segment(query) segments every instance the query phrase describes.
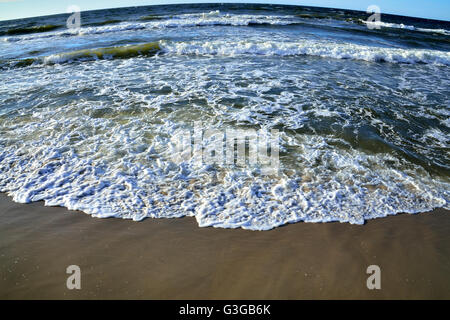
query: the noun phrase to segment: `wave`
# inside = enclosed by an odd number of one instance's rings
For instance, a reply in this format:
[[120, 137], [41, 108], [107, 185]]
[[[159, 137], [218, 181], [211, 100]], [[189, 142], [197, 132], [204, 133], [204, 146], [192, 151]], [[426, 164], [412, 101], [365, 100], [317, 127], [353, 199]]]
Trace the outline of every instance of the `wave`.
[[326, 19], [331, 17], [329, 15], [321, 14], [312, 14], [314, 13], [307, 14], [301, 13], [303, 14], [297, 14], [296, 16], [300, 18], [307, 19]]
[[403, 29], [412, 31], [416, 31], [428, 33], [432, 33], [446, 35], [450, 35], [450, 31], [449, 30], [441, 29], [435, 29], [421, 28], [410, 25], [399, 24], [393, 23], [381, 22], [383, 21], [371, 22], [365, 21], [360, 19], [359, 21], [364, 24], [369, 26], [376, 27], [392, 28]]
[[[13, 42], [56, 37], [78, 36], [111, 33], [136, 30], [198, 27], [213, 26], [284, 26], [301, 25], [305, 24], [303, 17], [295, 16], [274, 16], [258, 15], [236, 14], [223, 14], [218, 11], [207, 13], [185, 14], [173, 16], [150, 16], [140, 17], [141, 21], [134, 21], [122, 22], [118, 20], [109, 20], [94, 24], [88, 25], [77, 31], [69, 30], [68, 29], [40, 35], [26, 36], [18, 36], [19, 33], [12, 37], [4, 37], [2, 41], [9, 42]], [[394, 52], [395, 57], [388, 54], [378, 52], [374, 55], [369, 57], [364, 56], [361, 60], [409, 63], [435, 63], [448, 64], [445, 62], [433, 61], [419, 53], [404, 58], [402, 53]], [[406, 25], [381, 22], [375, 23], [381, 27], [402, 29], [436, 34], [449, 35], [450, 31], [443, 29], [427, 29]], [[305, 47], [311, 46], [309, 43], [304, 46], [300, 45], [303, 49], [293, 50], [294, 54], [307, 54], [325, 56], [331, 56], [320, 49], [320, 54], [316, 48], [306, 50]], [[344, 50], [346, 55], [350, 58], [357, 58], [354, 53], [349, 53], [353, 50]], [[45, 26], [48, 32], [59, 26]], [[349, 32], [368, 31], [364, 30], [354, 29], [348, 29]], [[357, 23], [366, 24], [371, 24], [366, 21], [359, 19]], [[294, 53], [300, 50], [305, 50], [304, 53]], [[340, 59], [340, 53], [335, 56]], [[315, 25], [315, 27], [321, 27], [321, 25]], [[39, 30], [45, 30], [44, 26]], [[234, 51], [240, 51], [239, 47]]]
[[52, 31], [61, 27], [60, 25], [54, 25], [48, 24], [50, 25], [45, 25], [29, 27], [15, 28], [9, 29], [3, 32], [0, 32], [0, 35], [22, 35], [27, 34], [40, 33]]
[[[151, 15], [143, 16], [134, 21], [123, 21], [115, 19], [92, 23], [84, 25], [77, 32], [67, 29], [56, 31], [55, 30], [62, 27], [61, 25], [48, 25], [20, 28], [13, 28], [0, 33], [3, 36], [15, 36], [13, 37], [6, 37], [2, 40], [9, 42], [22, 41], [42, 38], [97, 34], [136, 30], [151, 29], [182, 28], [209, 26], [255, 26], [259, 25], [280, 26], [296, 25], [306, 23], [312, 23], [319, 27], [316, 23], [305, 21], [320, 19], [342, 20], [344, 18], [327, 15], [323, 13], [305, 13], [289, 15], [236, 14], [228, 13], [223, 13], [218, 10], [210, 12], [169, 15]], [[421, 28], [410, 25], [382, 22], [368, 22], [358, 17], [346, 17], [345, 21], [362, 25], [372, 25], [376, 27], [392, 28], [436, 34], [446, 35], [450, 35], [450, 31], [443, 29], [433, 29]], [[44, 35], [38, 35], [26, 36], [29, 34], [49, 32], [55, 31]]]
[[13, 37], [3, 38], [7, 42], [31, 40], [40, 38], [83, 35], [98, 34], [126, 31], [148, 29], [184, 28], [191, 27], [214, 26], [241, 26], [264, 25], [286, 25], [297, 24], [299, 21], [293, 16], [275, 16], [257, 15], [235, 14], [223, 14], [218, 11], [213, 11], [209, 13], [186, 14], [171, 16], [148, 16], [140, 18], [141, 21], [135, 21], [121, 22], [113, 20], [107, 21], [103, 25], [99, 24], [95, 25], [89, 25], [82, 27], [77, 31], [69, 30], [63, 30], [47, 35], [27, 37]]
[[[140, 19], [147, 22], [131, 22], [120, 25], [121, 27], [126, 29], [131, 28], [159, 29], [181, 27], [226, 25], [233, 26], [246, 26], [258, 24], [264, 25], [287, 25], [297, 23], [294, 16], [280, 16], [236, 14], [223, 14], [218, 11], [214, 11], [207, 13], [185, 14], [173, 16], [149, 16], [141, 17]], [[95, 30], [91, 29], [81, 30], [83, 34], [94, 32], [109, 32], [107, 28]]]
[[97, 60], [102, 59], [129, 58], [139, 56], [149, 56], [154, 55], [161, 50], [158, 42], [151, 42], [149, 43], [134, 45], [130, 45], [114, 47], [90, 49], [87, 49], [70, 52], [56, 54], [45, 57], [42, 61], [47, 64], [63, 63], [73, 61]]
[[109, 20], [102, 21], [100, 22], [91, 23], [88, 25], [93, 26], [103, 26], [105, 25], [116, 24], [124, 21], [121, 20], [111, 19]]
[[407, 49], [374, 47], [345, 43], [306, 40], [301, 42], [287, 42], [267, 41], [263, 42], [249, 41], [241, 41], [231, 42], [221, 41], [201, 42], [197, 41], [189, 42], [170, 42], [162, 41], [161, 46], [165, 52], [173, 54], [184, 55], [221, 55], [225, 56], [246, 55], [289, 56], [303, 55], [327, 58], [360, 60], [372, 62], [387, 62], [394, 63], [423, 64], [450, 65], [450, 52], [421, 49]]
[[145, 21], [164, 20], [163, 19], [167, 18], [164, 16], [152, 15], [148, 15], [146, 16], [140, 17], [140, 20]]
[[[148, 217], [157, 218], [170, 218], [194, 215], [200, 227], [242, 228], [252, 230], [267, 230], [286, 224], [300, 221], [311, 222], [327, 222], [334, 221], [362, 224], [367, 220], [403, 212], [415, 213], [428, 211], [438, 207], [449, 209], [449, 185], [424, 175], [422, 170], [416, 165], [413, 172], [400, 170], [403, 161], [389, 155], [369, 155], [357, 150], [339, 150], [328, 144], [327, 139], [319, 136], [298, 136], [295, 142], [302, 145], [303, 153], [298, 159], [307, 164], [298, 176], [260, 177], [249, 169], [241, 171], [229, 169], [222, 174], [204, 174], [212, 168], [205, 166], [198, 166], [190, 160], [177, 165], [164, 157], [164, 152], [176, 152], [170, 139], [160, 136], [139, 152], [151, 151], [152, 155], [145, 164], [128, 160], [131, 152], [141, 140], [135, 138], [138, 130], [142, 130], [138, 120], [132, 122], [134, 127], [123, 126], [118, 119], [111, 119], [100, 122], [92, 118], [75, 116], [84, 113], [78, 110], [74, 117], [64, 114], [64, 123], [71, 125], [56, 132], [51, 142], [41, 129], [54, 130], [55, 123], [51, 121], [42, 123], [38, 120], [31, 125], [16, 126], [11, 123], [19, 136], [33, 137], [24, 142], [24, 147], [11, 145], [0, 152], [0, 192], [7, 192], [16, 202], [25, 203], [43, 200], [47, 206], [61, 206], [73, 210], [79, 210], [99, 218], [114, 217], [138, 221]], [[94, 151], [92, 155], [80, 157], [73, 151], [74, 146], [67, 145], [64, 136], [84, 136], [82, 127], [85, 122], [88, 128], [107, 127], [112, 135], [96, 134], [87, 142]], [[124, 150], [127, 160], [108, 156], [117, 149]], [[53, 111], [41, 110], [39, 119], [52, 119], [48, 113], [56, 117]], [[176, 137], [176, 128], [159, 128]], [[118, 141], [128, 141], [123, 149], [117, 145]], [[110, 159], [104, 162], [94, 158]], [[153, 150], [163, 150], [159, 154]], [[84, 103], [83, 107], [92, 108]], [[82, 131], [72, 131], [76, 128]]]
[[66, 63], [76, 61], [87, 61], [107, 59], [121, 59], [130, 58], [138, 56], [151, 56], [157, 54], [161, 49], [158, 42], [151, 42], [137, 45], [129, 45], [103, 48], [85, 49], [80, 50], [49, 55], [45, 57], [29, 58], [18, 60], [0, 61], [0, 69], [15, 67], [25, 67], [38, 64], [43, 64], [48, 65]]
[[87, 61], [107, 59], [121, 59], [139, 56], [152, 56], [157, 54], [211, 56], [230, 56], [249, 55], [272, 56], [312, 56], [325, 58], [358, 60], [372, 62], [402, 63], [409, 64], [431, 64], [445, 66], [450, 66], [450, 52], [422, 49], [406, 49], [374, 47], [345, 43], [305, 40], [301, 42], [257, 41], [209, 41], [176, 42], [161, 40], [162, 41], [133, 45], [128, 45], [102, 48], [84, 49], [75, 51], [58, 53], [50, 56], [7, 61], [0, 64], [0, 68], [11, 67], [24, 67], [36, 64], [56, 64], [77, 61]]

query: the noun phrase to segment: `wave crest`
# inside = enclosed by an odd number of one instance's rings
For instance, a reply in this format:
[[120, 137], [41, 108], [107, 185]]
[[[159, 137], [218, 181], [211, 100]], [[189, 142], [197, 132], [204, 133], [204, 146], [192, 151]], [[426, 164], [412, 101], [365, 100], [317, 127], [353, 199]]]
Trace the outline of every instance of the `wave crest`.
[[360, 60], [373, 62], [407, 63], [412, 64], [421, 63], [425, 64], [450, 65], [450, 53], [441, 51], [420, 49], [407, 49], [374, 47], [345, 43], [306, 40], [299, 42], [286, 42], [268, 41], [264, 42], [248, 41], [241, 41], [231, 42], [221, 41], [201, 42], [197, 41], [189, 42], [162, 42], [162, 47], [167, 53], [183, 55], [185, 54], [198, 55], [221, 55], [225, 56], [246, 55], [289, 56], [303, 55], [316, 56], [326, 58], [347, 59]]

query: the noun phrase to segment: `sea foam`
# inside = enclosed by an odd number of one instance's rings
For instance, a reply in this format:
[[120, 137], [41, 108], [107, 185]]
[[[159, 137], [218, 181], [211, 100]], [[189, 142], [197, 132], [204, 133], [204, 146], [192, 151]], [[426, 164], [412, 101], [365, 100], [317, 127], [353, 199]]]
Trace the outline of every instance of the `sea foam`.
[[378, 47], [328, 41], [303, 40], [298, 42], [288, 41], [215, 41], [170, 42], [162, 41], [161, 46], [167, 52], [173, 54], [198, 55], [220, 55], [225, 56], [248, 55], [285, 56], [307, 55], [328, 58], [362, 60], [372, 62], [406, 63], [413, 64], [419, 63], [443, 65], [450, 65], [450, 52], [421, 49], [406, 49]]
[[[334, 100], [327, 106], [320, 91], [303, 90], [321, 82], [314, 77], [309, 85], [304, 82], [320, 70], [301, 70], [302, 63], [279, 71], [273, 80], [273, 70], [255, 69], [246, 59], [226, 62], [206, 60], [209, 64], [192, 64], [190, 57], [165, 55], [155, 59], [140, 57], [118, 60], [97, 60], [83, 66], [82, 73], [70, 63], [42, 70], [38, 68], [8, 71], [17, 75], [8, 82], [1, 82], [0, 91], [5, 99], [25, 97], [24, 91], [49, 90], [31, 107], [3, 111], [0, 122], [0, 191], [5, 192], [18, 202], [25, 203], [42, 200], [48, 205], [83, 211], [98, 218], [114, 217], [128, 219], [194, 217], [200, 227], [242, 228], [252, 230], [267, 230], [287, 223], [335, 221], [362, 224], [366, 220], [404, 212], [414, 213], [428, 211], [438, 207], [449, 208], [450, 186], [447, 180], [429, 174], [423, 167], [390, 150], [373, 152], [363, 150], [362, 134], [357, 149], [340, 136], [301, 131], [319, 119], [344, 126], [350, 126], [341, 117], [357, 121], [359, 112], [364, 112], [358, 125], [354, 125], [354, 132], [370, 120], [373, 127], [396, 133], [395, 129], [377, 118], [369, 109], [360, 107], [338, 110], [333, 106], [346, 106], [342, 101]], [[182, 129], [189, 129], [189, 123], [200, 119], [208, 129], [224, 130], [229, 126], [255, 126], [267, 131], [273, 126], [284, 125], [280, 138], [281, 163], [279, 175], [263, 176], [257, 167], [213, 166], [188, 159], [181, 163], [171, 161], [177, 149], [172, 139]], [[432, 130], [425, 135], [437, 139], [425, 141], [427, 147], [440, 148], [445, 141], [440, 131]], [[265, 93], [283, 87], [284, 82], [296, 87], [282, 93]], [[245, 109], [227, 99], [245, 97]], [[61, 108], [58, 103], [62, 97], [74, 97]], [[211, 83], [209, 76], [222, 74], [215, 83]], [[81, 99], [75, 98], [88, 90], [90, 94]], [[245, 79], [252, 80], [245, 86], [239, 86]], [[333, 92], [333, 100], [343, 93]], [[294, 77], [287, 72], [296, 69]], [[385, 137], [393, 141], [399, 137]], [[376, 95], [387, 95], [384, 90]], [[246, 96], [242, 90], [250, 90]]]

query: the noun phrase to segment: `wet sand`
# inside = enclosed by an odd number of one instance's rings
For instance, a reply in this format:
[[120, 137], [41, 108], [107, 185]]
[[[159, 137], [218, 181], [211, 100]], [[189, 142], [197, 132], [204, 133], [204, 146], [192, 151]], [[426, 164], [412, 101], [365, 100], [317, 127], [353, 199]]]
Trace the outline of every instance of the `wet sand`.
[[[232, 229], [199, 228], [193, 218], [169, 219], [149, 219], [139, 222], [116, 219], [96, 219], [82, 213], [55, 207], [45, 207], [43, 203], [17, 204], [4, 194], [0, 194], [0, 299], [381, 299], [450, 299], [450, 212], [442, 209], [415, 215], [404, 214], [368, 221], [364, 226], [336, 223], [318, 224], [302, 223], [292, 224], [269, 231], [260, 232]], [[381, 267], [381, 290], [368, 290], [366, 286], [366, 268], [373, 263]], [[74, 264], [81, 267], [81, 290], [67, 290], [66, 285], [66, 267]]]

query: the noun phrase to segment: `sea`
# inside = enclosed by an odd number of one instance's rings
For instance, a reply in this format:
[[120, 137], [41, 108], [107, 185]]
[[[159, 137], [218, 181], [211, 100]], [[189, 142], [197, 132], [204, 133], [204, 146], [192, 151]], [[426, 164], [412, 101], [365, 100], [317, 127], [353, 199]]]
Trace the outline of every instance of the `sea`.
[[[61, 206], [100, 218], [111, 217], [129, 219], [194, 217], [200, 227], [239, 228], [254, 230], [266, 230], [296, 222], [332, 222], [364, 224], [366, 220], [404, 213], [418, 213], [440, 208], [450, 209], [450, 22], [382, 14], [377, 21], [371, 13], [325, 8], [260, 4], [184, 4], [85, 11], [0, 22], [0, 190], [19, 203], [42, 201], [48, 206]], [[260, 145], [267, 146], [267, 155], [277, 156], [276, 167], [266, 175], [262, 164], [251, 157]], [[239, 133], [231, 142], [233, 153], [243, 145], [243, 153], [231, 156], [222, 150], [229, 132]], [[180, 136], [185, 146], [180, 149]]]

